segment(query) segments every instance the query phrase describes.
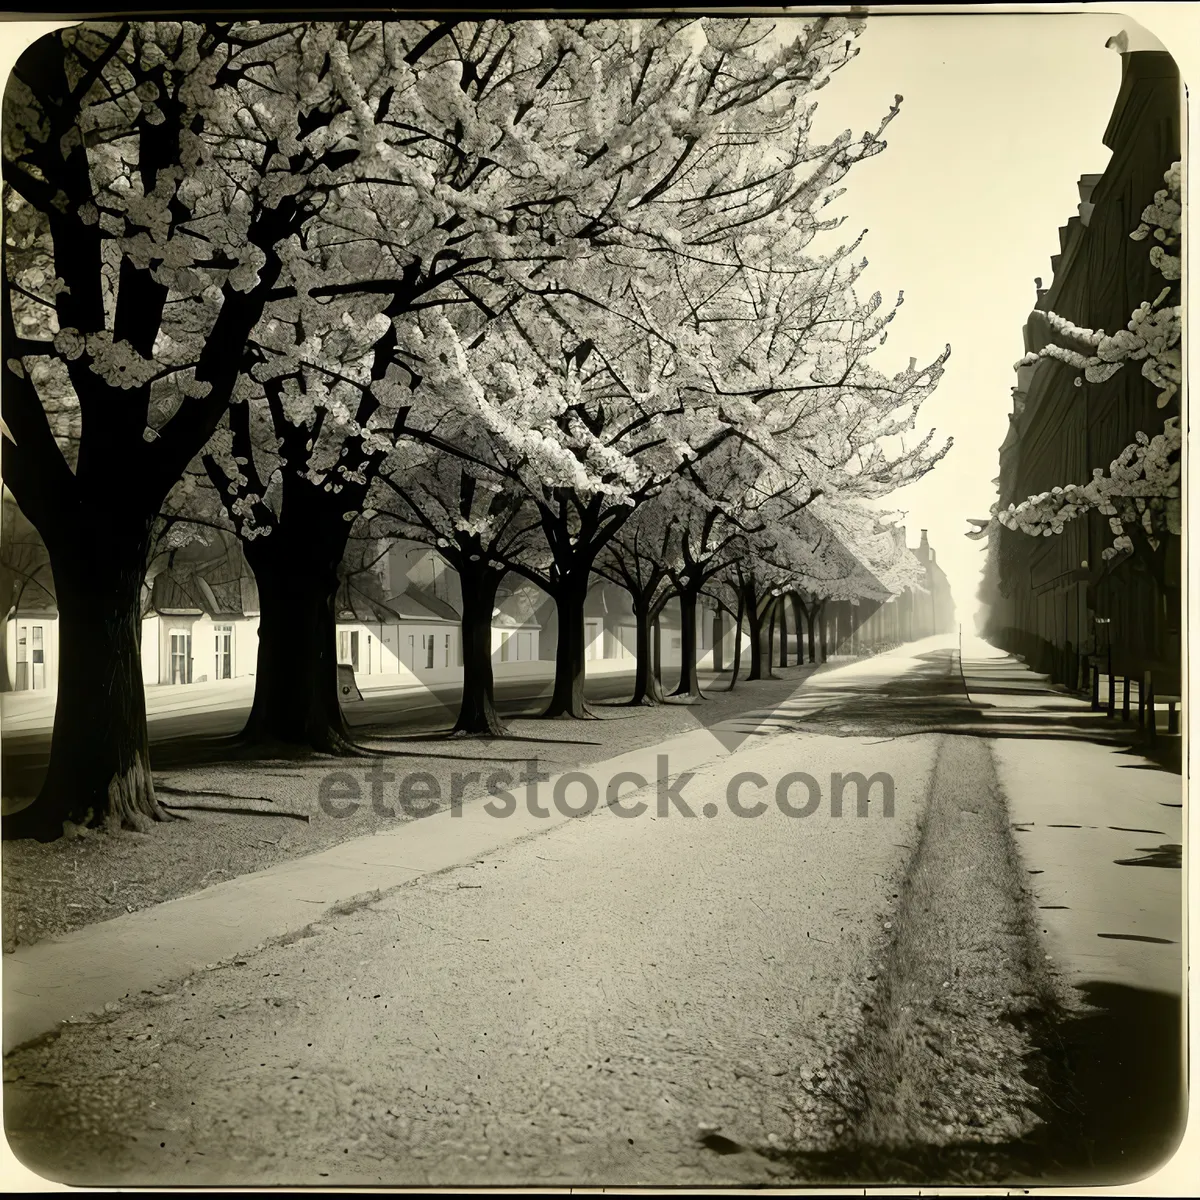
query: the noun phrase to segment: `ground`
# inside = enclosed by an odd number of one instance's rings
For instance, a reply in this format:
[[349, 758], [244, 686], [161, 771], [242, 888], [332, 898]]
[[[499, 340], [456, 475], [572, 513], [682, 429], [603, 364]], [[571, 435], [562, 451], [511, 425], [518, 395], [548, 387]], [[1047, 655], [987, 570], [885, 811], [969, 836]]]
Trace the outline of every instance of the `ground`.
[[[613, 761], [629, 766], [669, 748], [671, 773], [692, 816], [661, 800], [667, 778], [621, 794], [622, 803], [648, 802], [642, 816], [624, 819], [602, 803], [591, 814], [499, 826], [468, 799], [461, 828], [443, 811], [396, 830], [326, 824], [350, 846], [418, 847], [439, 822], [463, 830], [463, 853], [378, 894], [323, 898], [313, 920], [255, 946], [230, 943], [230, 954], [182, 977], [168, 972], [176, 949], [165, 945], [160, 983], [18, 1047], [6, 1058], [6, 1134], [21, 1159], [49, 1177], [80, 1184], [210, 1183], [372, 1185], [783, 1185], [821, 1180], [967, 1183], [1070, 1178], [1124, 1178], [1146, 1146], [1097, 1145], [1078, 1091], [1130, 1086], [1130, 1073], [1110, 1070], [1080, 997], [1077, 979], [1048, 957], [1037, 917], [1038, 885], [1016, 836], [995, 748], [1017, 717], [972, 699], [954, 646], [933, 644], [738, 690], [722, 709], [639, 711], [631, 722], [577, 726], [602, 746], [561, 748], [547, 773], [584, 761], [603, 787]], [[839, 817], [832, 808], [833, 773], [890, 774], [894, 803], [877, 787], [861, 816], [851, 788]], [[787, 815], [775, 801], [778, 781], [802, 772], [818, 783], [821, 799], [806, 816]], [[80, 950], [153, 915], [162, 907], [72, 933]], [[1080, 713], [1076, 736], [1101, 755], [1106, 734]], [[740, 804], [769, 801], [754, 818], [737, 815], [728, 799], [740, 776]], [[220, 826], [224, 836], [257, 822], [293, 826], [286, 819], [249, 817]], [[237, 894], [270, 898], [269, 871]], [[39, 945], [15, 954], [35, 980]], [[486, 828], [490, 849], [473, 854], [470, 838]], [[1067, 719], [1052, 706], [1040, 718], [1056, 726]], [[195, 836], [198, 821], [161, 839]], [[171, 888], [197, 887], [176, 869]], [[803, 783], [784, 797], [804, 805]], [[205, 892], [218, 906], [226, 883]]]

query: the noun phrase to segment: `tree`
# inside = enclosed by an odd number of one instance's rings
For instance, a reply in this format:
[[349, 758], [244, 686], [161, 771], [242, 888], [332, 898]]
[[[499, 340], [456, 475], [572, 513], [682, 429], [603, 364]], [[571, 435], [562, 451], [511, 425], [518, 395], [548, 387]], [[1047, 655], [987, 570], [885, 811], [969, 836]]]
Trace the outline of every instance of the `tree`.
[[[290, 249], [357, 155], [351, 115], [307, 129], [295, 123], [309, 112], [305, 97], [339, 35], [336, 27], [110, 22], [76, 26], [44, 36], [20, 58], [5, 93], [5, 268], [2, 313], [6, 481], [50, 550], [60, 614], [60, 687], [48, 774], [37, 802], [7, 825], [8, 832], [58, 837], [64, 819], [138, 826], [163, 817], [149, 775], [144, 701], [137, 643], [140, 595], [151, 531], [165, 497], [218, 424], [235, 390], [244, 348], [281, 274]], [[56, 413], [40, 392], [38, 374], [66, 375], [75, 413]], [[63, 427], [77, 418], [78, 441]], [[271, 126], [281, 108], [290, 116]]]
[[1089, 353], [1053, 342], [1017, 361], [1016, 370], [1048, 358], [1062, 361], [1084, 373], [1075, 380], [1076, 386], [1107, 381], [1130, 363], [1141, 362], [1141, 374], [1159, 390], [1158, 407], [1163, 408], [1173, 399], [1182, 381], [1181, 340], [1182, 333], [1181, 258], [1169, 252], [1178, 248], [1182, 232], [1181, 163], [1176, 161], [1163, 176], [1166, 186], [1155, 193], [1154, 201], [1143, 210], [1141, 223], [1129, 236], [1136, 241], [1153, 238], [1149, 259], [1162, 275], [1165, 285], [1153, 301], [1145, 300], [1133, 312], [1125, 328], [1112, 334], [1079, 326], [1049, 310], [1042, 315], [1058, 335], [1085, 348]]
[[498, 589], [514, 561], [536, 548], [540, 526], [522, 490], [506, 486], [501, 475], [484, 470], [481, 459], [468, 464], [461, 456], [462, 441], [457, 440], [461, 453], [452, 454], [417, 444], [402, 448], [377, 485], [378, 500], [370, 511], [371, 525], [400, 533], [404, 537], [432, 547], [458, 575], [460, 584], [463, 673], [461, 702], [453, 733], [499, 737], [505, 730], [495, 708], [491, 638]]
[[1106, 472], [1096, 467], [1088, 484], [1059, 486], [997, 511], [995, 519], [1006, 528], [1033, 536], [1051, 536], [1061, 533], [1066, 523], [1093, 511], [1108, 516], [1114, 543], [1101, 551], [1105, 562], [1134, 553], [1143, 559], [1161, 593], [1166, 592], [1166, 559], [1168, 538], [1181, 535], [1182, 523], [1180, 476], [1182, 437], [1178, 416], [1167, 419], [1163, 432], [1152, 437], [1139, 431], [1134, 442], [1124, 448]]
[[[386, 454], [386, 438], [422, 438], [430, 363], [422, 357], [422, 331], [403, 318], [428, 309], [468, 308], [474, 321], [468, 342], [523, 297], [612, 304], [612, 272], [636, 272], [685, 245], [711, 255], [746, 227], [802, 207], [880, 145], [876, 134], [817, 148], [808, 142], [812, 93], [849, 59], [858, 25], [835, 19], [814, 20], [795, 43], [770, 54], [761, 48], [769, 24], [669, 19], [652, 22], [471, 22], [362, 28], [339, 84], [377, 134], [381, 167], [365, 179], [362, 196], [340, 195], [339, 241], [312, 260], [304, 295], [338, 312], [346, 303], [377, 339], [366, 378], [338, 375], [335, 403], [349, 414], [338, 425], [353, 479], [313, 471], [304, 455], [288, 454], [284, 474], [316, 485], [311, 504], [339, 510], [323, 522], [307, 521], [299, 538], [312, 548], [311, 528], [335, 530], [361, 510], [363, 495]], [[564, 603], [562, 661], [551, 712], [582, 711], [582, 602], [591, 563], [616, 523], [604, 521], [564, 559], [570, 534], [543, 509], [559, 559], [550, 587]], [[299, 326], [294, 315], [280, 323], [294, 334], [262, 347], [269, 360], [259, 378], [321, 374], [323, 316], [314, 310]], [[326, 389], [305, 383], [299, 391], [312, 402], [273, 411], [277, 438], [288, 436], [280, 420], [312, 429]], [[293, 739], [304, 740], [303, 722], [293, 722]], [[597, 526], [596, 514], [569, 517]], [[581, 333], [570, 350], [595, 340]], [[360, 441], [365, 429], [376, 439], [370, 447]], [[768, 166], [756, 156], [769, 146]], [[289, 520], [276, 511], [275, 528]], [[302, 438], [311, 451], [320, 439]]]
[[674, 530], [668, 506], [660, 498], [640, 506], [621, 530], [614, 535], [601, 551], [593, 567], [596, 573], [622, 586], [629, 592], [635, 620], [635, 676], [633, 693], [629, 703], [635, 706], [651, 706], [664, 701], [663, 685], [657, 671], [653, 645], [656, 624], [671, 596], [670, 578], [667, 563], [672, 547]]

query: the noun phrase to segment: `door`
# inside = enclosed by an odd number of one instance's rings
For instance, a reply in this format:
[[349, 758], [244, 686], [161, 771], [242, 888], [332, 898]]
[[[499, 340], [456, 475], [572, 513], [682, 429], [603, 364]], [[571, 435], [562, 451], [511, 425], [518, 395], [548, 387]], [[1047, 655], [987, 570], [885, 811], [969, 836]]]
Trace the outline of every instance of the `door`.
[[191, 683], [192, 679], [191, 640], [190, 632], [175, 631], [170, 634], [170, 683], [175, 684]]
[[32, 624], [20, 621], [17, 628], [16, 690], [43, 690], [46, 686], [45, 663], [45, 627], [41, 624]]
[[359, 634], [357, 630], [347, 631], [343, 630], [339, 632], [339, 663], [350, 664], [356, 673], [359, 668]]
[[214, 626], [215, 640], [215, 660], [214, 679], [220, 680], [232, 678], [232, 649], [233, 631], [231, 626]]
[[589, 661], [602, 657], [603, 622], [598, 620], [588, 620], [585, 625], [586, 657]]

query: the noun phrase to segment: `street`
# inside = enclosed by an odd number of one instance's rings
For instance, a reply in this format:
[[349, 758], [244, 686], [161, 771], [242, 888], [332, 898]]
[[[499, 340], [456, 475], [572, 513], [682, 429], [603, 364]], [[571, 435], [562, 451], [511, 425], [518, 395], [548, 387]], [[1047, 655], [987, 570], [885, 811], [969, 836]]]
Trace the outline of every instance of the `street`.
[[[1018, 1141], [1037, 1125], [1035, 1093], [1021, 1079], [1031, 1041], [1003, 1018], [1021, 995], [1055, 986], [1032, 966], [1023, 873], [1018, 866], [985, 740], [922, 732], [899, 738], [864, 729], [864, 695], [887, 697], [890, 728], [961, 716], [966, 699], [950, 639], [820, 672], [774, 713], [701, 734], [709, 748], [671, 766], [681, 802], [662, 803], [662, 782], [619, 793], [629, 818], [602, 803], [587, 817], [564, 817], [541, 792], [550, 819], [485, 817], [480, 796], [464, 808], [465, 860], [413, 876], [421, 830], [455, 821], [444, 812], [407, 827], [411, 850], [381, 851], [377, 860], [405, 862], [404, 881], [371, 897], [338, 903], [328, 871], [309, 923], [256, 946], [232, 936], [222, 960], [119, 1001], [9, 1056], [6, 1092], [8, 1137], [24, 1161], [68, 1182], [415, 1185], [750, 1184], [801, 1178], [863, 1128], [883, 1144], [899, 1136]], [[920, 1130], [894, 1107], [904, 1092], [862, 1098], [862, 1054], [874, 1055], [875, 1088], [887, 1090], [889, 1056], [911, 1076], [935, 1068], [943, 1090], [934, 1124]], [[880, 1051], [871, 1013], [887, 1013], [892, 1036], [906, 1021], [888, 1008], [902, 991], [928, 1018], [921, 1040]], [[894, 783], [893, 816], [878, 785], [862, 810], [851, 787], [838, 818], [826, 789], [834, 773], [888, 774]], [[980, 1061], [950, 1066], [922, 1049], [930, 1037], [974, 1042]], [[269, 905], [269, 882], [240, 895], [239, 906]], [[801, 771], [820, 785], [815, 807], [802, 786], [786, 787]], [[472, 853], [472, 830], [485, 830], [493, 848]], [[603, 794], [608, 781], [601, 763], [588, 769]], [[781, 779], [794, 815], [777, 803]]]

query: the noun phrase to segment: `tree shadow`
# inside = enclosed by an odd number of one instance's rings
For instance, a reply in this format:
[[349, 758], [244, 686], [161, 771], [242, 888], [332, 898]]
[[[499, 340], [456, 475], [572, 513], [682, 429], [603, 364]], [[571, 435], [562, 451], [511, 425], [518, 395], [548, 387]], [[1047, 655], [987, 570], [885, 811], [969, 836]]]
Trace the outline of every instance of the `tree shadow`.
[[756, 1147], [761, 1154], [785, 1164], [794, 1180], [852, 1185], [960, 1185], [1086, 1187], [1117, 1186], [1142, 1179], [1167, 1161], [1181, 1143], [1187, 1116], [1184, 1076], [1182, 1004], [1178, 996], [1111, 982], [1091, 982], [1079, 988], [1086, 1003], [1078, 1012], [1049, 1014], [1034, 1018], [1032, 1032], [1035, 1048], [1024, 1073], [1042, 1096], [1037, 1130], [1024, 1139], [998, 1144], [974, 1143], [888, 1147], [849, 1145], [829, 1152], [807, 1153]]

